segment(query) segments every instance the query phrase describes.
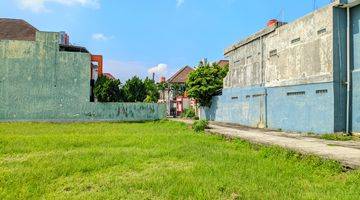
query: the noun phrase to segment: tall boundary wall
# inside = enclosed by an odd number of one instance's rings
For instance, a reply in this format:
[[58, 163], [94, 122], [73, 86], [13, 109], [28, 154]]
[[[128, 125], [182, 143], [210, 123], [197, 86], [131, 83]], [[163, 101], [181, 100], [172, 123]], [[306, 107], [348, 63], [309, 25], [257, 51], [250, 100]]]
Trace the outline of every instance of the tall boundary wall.
[[0, 121], [140, 121], [161, 119], [166, 117], [166, 110], [165, 105], [161, 104], [133, 103], [106, 103], [90, 102], [90, 68], [91, 62], [89, 53], [59, 51], [59, 33], [37, 31], [35, 41], [4, 40], [0, 40]]

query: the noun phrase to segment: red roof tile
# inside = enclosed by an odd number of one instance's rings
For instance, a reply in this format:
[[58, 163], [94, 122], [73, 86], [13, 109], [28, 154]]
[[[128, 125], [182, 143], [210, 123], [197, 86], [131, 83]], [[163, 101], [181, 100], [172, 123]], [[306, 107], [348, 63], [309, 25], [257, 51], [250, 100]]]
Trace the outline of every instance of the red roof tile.
[[229, 65], [229, 60], [220, 60], [220, 62], [219, 60], [217, 64], [221, 67], [224, 67]]
[[116, 79], [112, 74], [108, 73], [103, 73], [103, 75], [110, 79]]
[[20, 19], [14, 19], [0, 18], [0, 40], [18, 40], [35, 41], [36, 33], [37, 29], [25, 21]]
[[194, 71], [194, 69], [188, 66], [186, 66], [180, 70], [171, 77], [168, 81], [170, 83], [185, 83], [189, 74], [193, 71]]

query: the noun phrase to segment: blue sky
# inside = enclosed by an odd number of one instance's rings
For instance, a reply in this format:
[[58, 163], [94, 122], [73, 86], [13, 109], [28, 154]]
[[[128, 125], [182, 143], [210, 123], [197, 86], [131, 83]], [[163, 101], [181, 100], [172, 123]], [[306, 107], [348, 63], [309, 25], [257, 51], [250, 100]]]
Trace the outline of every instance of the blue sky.
[[[223, 51], [226, 47], [264, 27], [267, 21], [272, 18], [284, 19], [285, 21], [290, 22], [312, 11], [314, 7], [313, 0], [259, 0], [255, 1], [235, 0], [0, 0], [0, 17], [24, 19], [42, 31], [66, 31], [70, 36], [70, 43], [85, 46], [94, 54], [103, 54], [105, 61], [105, 72], [109, 72], [124, 81], [134, 75], [146, 77], [150, 68], [157, 66], [157, 76], [164, 75], [168, 77], [185, 65], [195, 66], [204, 57], [211, 61], [223, 59]], [[316, 7], [321, 7], [328, 4], [330, 0], [316, 0]]]

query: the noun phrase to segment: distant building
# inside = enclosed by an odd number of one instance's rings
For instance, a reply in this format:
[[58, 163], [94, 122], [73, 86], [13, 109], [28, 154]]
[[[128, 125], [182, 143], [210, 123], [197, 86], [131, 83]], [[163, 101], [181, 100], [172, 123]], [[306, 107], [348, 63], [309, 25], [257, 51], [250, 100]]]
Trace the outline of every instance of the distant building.
[[191, 67], [187, 66], [185, 66], [174, 74], [171, 78], [166, 81], [164, 77], [161, 78], [160, 82], [166, 83], [167, 87], [165, 91], [160, 91], [160, 97], [159, 102], [164, 103], [166, 103], [167, 107], [167, 111], [168, 115], [180, 115], [185, 109], [190, 108], [190, 101], [191, 101], [187, 96], [185, 92], [185, 84], [189, 74], [195, 70]]
[[110, 79], [114, 79], [112, 80], [116, 79], [111, 73], [103, 73], [103, 75]]
[[221, 60], [217, 62], [217, 66], [218, 65], [221, 67], [229, 66], [229, 60]]

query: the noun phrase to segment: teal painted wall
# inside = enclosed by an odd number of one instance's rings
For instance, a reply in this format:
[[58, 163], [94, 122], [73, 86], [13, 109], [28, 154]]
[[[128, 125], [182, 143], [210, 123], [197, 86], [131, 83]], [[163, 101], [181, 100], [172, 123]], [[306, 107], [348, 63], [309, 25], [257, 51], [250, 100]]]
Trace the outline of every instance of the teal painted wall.
[[351, 8], [351, 56], [352, 60], [351, 64], [352, 68], [352, 124], [352, 131], [356, 132], [360, 132], [360, 6], [356, 6], [356, 7]]
[[347, 87], [346, 83], [347, 79], [347, 26], [346, 22], [347, 20], [347, 16], [346, 9], [338, 8], [335, 7], [333, 13], [333, 79], [334, 101], [334, 132], [341, 132], [345, 131], [346, 127], [346, 111]]
[[37, 32], [36, 41], [14, 41], [4, 40], [0, 41], [0, 120], [116, 120], [127, 121], [150, 120], [160, 119], [165, 117], [165, 105], [139, 103], [135, 104], [127, 103], [94, 103], [90, 102], [90, 54], [59, 51], [59, 33]]

